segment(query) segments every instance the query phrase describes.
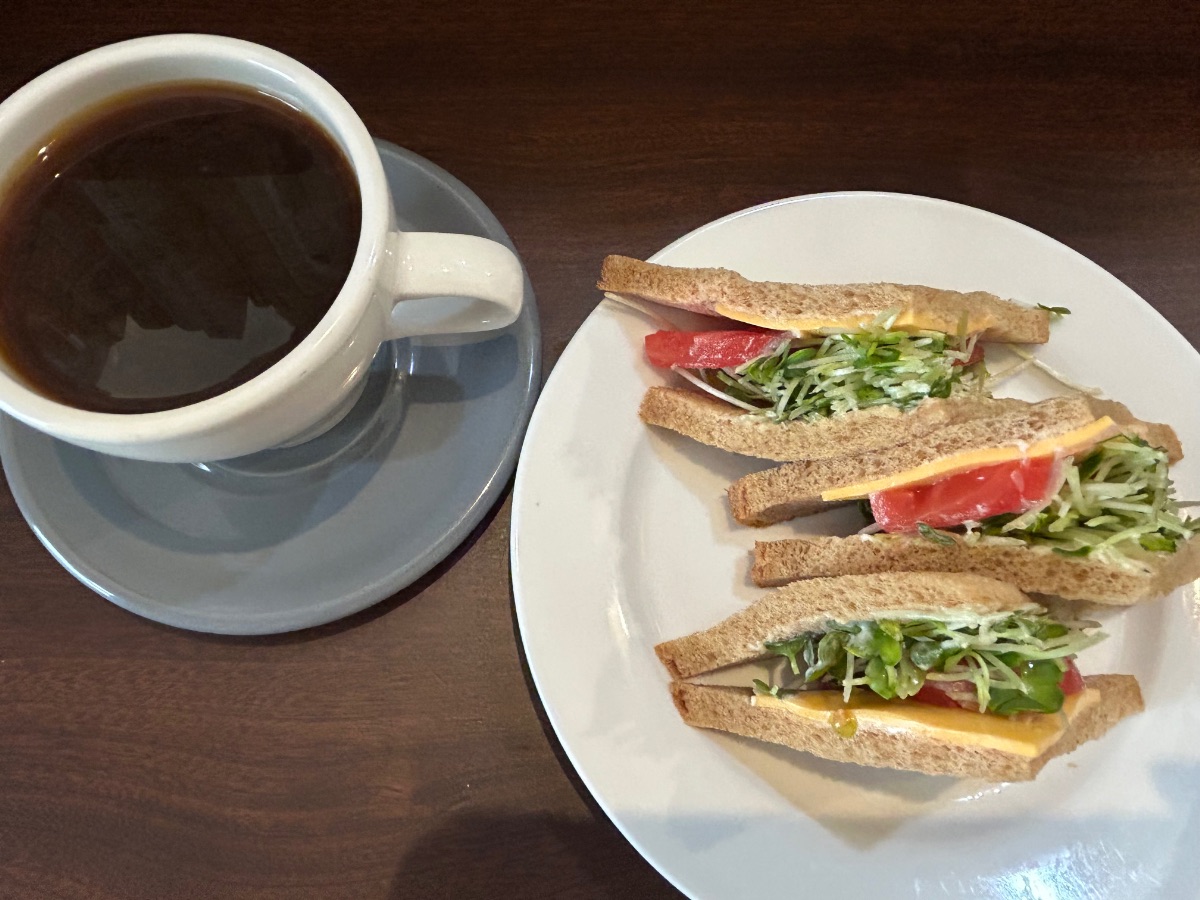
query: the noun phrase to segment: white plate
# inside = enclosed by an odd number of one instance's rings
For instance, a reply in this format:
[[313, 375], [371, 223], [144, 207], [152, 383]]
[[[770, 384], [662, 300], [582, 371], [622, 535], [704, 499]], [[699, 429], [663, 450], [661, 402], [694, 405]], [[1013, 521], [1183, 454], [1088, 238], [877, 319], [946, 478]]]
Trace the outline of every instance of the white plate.
[[[590, 791], [634, 846], [675, 885], [693, 897], [799, 896], [822, 897], [1142, 898], [1196, 896], [1200, 854], [1200, 618], [1192, 586], [1162, 601], [1105, 617], [1110, 639], [1081, 656], [1084, 672], [1133, 672], [1143, 687], [1148, 710], [1073, 754], [1051, 762], [1034, 783], [996, 786], [830, 763], [787, 750], [684, 726], [672, 706], [653, 644], [713, 624], [757, 596], [746, 575], [754, 539], [787, 535], [794, 524], [758, 531], [733, 526], [723, 503], [727, 483], [758, 465], [641, 425], [635, 411], [645, 387], [665, 380], [642, 361], [642, 338], [653, 326], [635, 313], [604, 303], [589, 317], [560, 359], [535, 411], [518, 469], [513, 510], [512, 555], [516, 608], [531, 672], [558, 737]], [[817, 282], [893, 281], [974, 290], [1072, 309], [1039, 356], [1061, 371], [1126, 403], [1143, 419], [1172, 422], [1192, 455], [1174, 470], [1181, 497], [1200, 498], [1200, 422], [1192, 393], [1200, 383], [1200, 356], [1157, 312], [1109, 274], [1067, 247], [1018, 223], [967, 207], [910, 196], [851, 192], [796, 198], [755, 208], [704, 226], [657, 254], [658, 263], [730, 267], [754, 279]], [[1006, 391], [1018, 395], [1046, 394], [1046, 382], [1025, 376]], [[819, 517], [818, 528], [848, 528], [842, 512]]]

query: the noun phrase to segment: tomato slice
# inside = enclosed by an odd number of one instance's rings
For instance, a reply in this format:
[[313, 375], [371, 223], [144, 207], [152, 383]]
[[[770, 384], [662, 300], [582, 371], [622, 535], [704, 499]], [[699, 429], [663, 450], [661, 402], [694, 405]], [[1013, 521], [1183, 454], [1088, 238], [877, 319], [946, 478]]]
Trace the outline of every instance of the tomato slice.
[[971, 355], [966, 361], [960, 362], [955, 362], [954, 365], [963, 366], [969, 366], [984, 360], [984, 347], [981, 341], [976, 341], [973, 347]]
[[[930, 705], [948, 708], [960, 708], [978, 711], [978, 705], [971, 700], [977, 696], [974, 683], [968, 680], [950, 681], [925, 681], [919, 691], [910, 698], [914, 701]], [[1075, 695], [1084, 689], [1083, 679], [1072, 657], [1066, 660], [1067, 666], [1058, 685], [1065, 696]], [[955, 698], [962, 698], [962, 702]]]
[[1079, 693], [1084, 690], [1085, 685], [1082, 677], [1072, 657], [1066, 660], [1067, 666], [1059, 683], [1059, 687], [1063, 692], [1064, 696], [1070, 696]]
[[950, 708], [966, 708], [951, 696], [950, 692], [954, 690], [962, 691], [967, 690], [974, 691], [974, 682], [932, 682], [926, 681], [917, 693], [911, 696], [914, 701], [929, 705]]
[[1019, 513], [1044, 505], [1061, 486], [1065, 468], [1057, 456], [1048, 455], [1001, 463], [951, 475], [931, 483], [902, 486], [870, 494], [871, 509], [877, 523], [885, 532], [913, 532], [922, 523], [937, 528], [948, 528], [969, 520], [977, 520], [1004, 513]]
[[646, 355], [652, 365], [663, 367], [678, 366], [691, 369], [706, 368], [722, 368], [738, 366], [774, 351], [782, 341], [788, 340], [790, 336], [784, 332], [740, 329], [732, 330], [696, 332], [660, 331], [645, 336]]

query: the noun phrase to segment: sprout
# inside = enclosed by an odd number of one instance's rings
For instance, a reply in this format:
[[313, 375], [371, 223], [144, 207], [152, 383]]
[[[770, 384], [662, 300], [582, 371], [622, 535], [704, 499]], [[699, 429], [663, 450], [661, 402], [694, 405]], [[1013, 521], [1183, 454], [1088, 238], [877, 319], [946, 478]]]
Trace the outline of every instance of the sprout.
[[982, 361], [967, 365], [974, 351], [975, 336], [946, 335], [940, 332], [890, 330], [896, 315], [891, 312], [877, 317], [870, 325], [860, 331], [810, 335], [783, 343], [772, 353], [736, 367], [700, 370], [698, 376], [711, 392], [718, 392], [740, 408], [750, 409], [774, 421], [813, 420], [865, 408], [888, 405], [905, 411], [930, 397], [943, 398], [965, 390], [981, 390], [986, 376]]
[[[1058, 712], [1064, 700], [1059, 684], [1071, 656], [1103, 639], [1096, 622], [1058, 622], [1039, 609], [988, 616], [962, 616], [954, 622], [922, 618], [829, 624], [826, 631], [803, 634], [789, 640], [766, 643], [767, 650], [788, 659], [793, 673], [802, 677], [807, 685], [827, 688], [840, 687], [847, 701], [854, 687], [864, 686], [885, 699], [902, 699], [917, 694], [927, 681], [971, 683], [971, 697], [981, 710], [1009, 714], [1023, 711]], [[769, 691], [778, 696], [778, 685]]]
[[967, 535], [1016, 537], [1028, 544], [1046, 546], [1063, 555], [1086, 556], [1096, 553], [1121, 562], [1142, 552], [1174, 552], [1179, 541], [1185, 541], [1200, 529], [1200, 521], [1182, 515], [1169, 477], [1167, 453], [1136, 437], [1120, 436], [1103, 442], [1068, 465], [1065, 480], [1057, 495], [1041, 509], [1020, 514], [1003, 514], [965, 525]]

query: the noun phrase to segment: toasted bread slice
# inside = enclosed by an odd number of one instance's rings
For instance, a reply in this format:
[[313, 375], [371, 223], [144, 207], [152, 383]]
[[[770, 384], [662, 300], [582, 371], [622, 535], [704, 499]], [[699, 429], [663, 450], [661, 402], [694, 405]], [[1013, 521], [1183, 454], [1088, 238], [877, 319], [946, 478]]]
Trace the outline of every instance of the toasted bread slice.
[[1174, 588], [1200, 578], [1200, 534], [1180, 544], [1175, 552], [1144, 553], [1128, 565], [1095, 557], [1068, 557], [1044, 548], [1031, 547], [1005, 539], [982, 538], [972, 544], [948, 535], [950, 543], [935, 542], [921, 536], [908, 534], [877, 534], [845, 537], [815, 536], [756, 543], [751, 574], [754, 583], [766, 587], [788, 584], [800, 579], [852, 574], [915, 572], [969, 573], [1002, 578], [1023, 591], [1111, 605], [1129, 605], [1167, 595]]
[[770, 460], [787, 461], [849, 457], [922, 440], [952, 426], [992, 419], [1004, 412], [1027, 408], [1027, 401], [989, 398], [975, 395], [926, 400], [907, 413], [888, 406], [852, 411], [812, 422], [798, 421], [777, 424], [762, 416], [745, 412], [710, 396], [691, 390], [657, 386], [647, 389], [638, 414], [645, 423], [670, 429], [694, 440], [727, 451]]
[[1025, 306], [984, 292], [963, 293], [923, 286], [885, 283], [864, 284], [812, 285], [751, 281], [732, 271], [719, 268], [683, 268], [658, 265], [622, 256], [609, 256], [604, 260], [597, 288], [611, 293], [783, 330], [806, 331], [828, 326], [852, 328], [866, 326], [881, 313], [893, 310], [899, 312], [898, 324], [956, 334], [966, 317], [968, 332], [979, 333], [986, 340], [1043, 344], [1049, 338], [1049, 311]]
[[656, 645], [655, 652], [674, 679], [685, 679], [726, 666], [772, 656], [765, 643], [789, 639], [805, 632], [824, 631], [828, 623], [871, 620], [900, 612], [935, 612], [959, 611], [979, 615], [1040, 608], [1016, 588], [993, 578], [972, 575], [895, 572], [886, 574], [856, 575], [800, 581], [772, 592], [709, 629]]
[[[1136, 679], [1126, 675], [1101, 675], [1084, 677], [1085, 692], [1094, 691], [1099, 695], [1083, 706], [1053, 743], [1038, 756], [1029, 756], [994, 747], [948, 742], [935, 732], [876, 722], [865, 716], [857, 716], [857, 729], [851, 738], [840, 737], [829, 722], [798, 715], [784, 708], [754, 706], [750, 689], [672, 682], [671, 691], [675, 705], [685, 723], [774, 743], [830, 760], [958, 777], [980, 778], [990, 781], [1021, 781], [1033, 779], [1050, 759], [1071, 752], [1081, 744], [1104, 734], [1123, 718], [1145, 708]], [[977, 716], [984, 714], [963, 711], [964, 715]]]
[[741, 478], [727, 489], [731, 514], [741, 524], [760, 527], [821, 511], [833, 505], [820, 500], [823, 491], [902, 473], [953, 454], [1005, 446], [1019, 446], [1061, 436], [1107, 414], [1125, 432], [1166, 450], [1172, 464], [1182, 457], [1182, 448], [1174, 430], [1169, 425], [1141, 422], [1124, 405], [1079, 394], [1033, 403], [979, 399], [977, 409], [982, 413], [990, 409], [992, 413], [949, 425], [926, 436], [865, 454], [793, 462]]

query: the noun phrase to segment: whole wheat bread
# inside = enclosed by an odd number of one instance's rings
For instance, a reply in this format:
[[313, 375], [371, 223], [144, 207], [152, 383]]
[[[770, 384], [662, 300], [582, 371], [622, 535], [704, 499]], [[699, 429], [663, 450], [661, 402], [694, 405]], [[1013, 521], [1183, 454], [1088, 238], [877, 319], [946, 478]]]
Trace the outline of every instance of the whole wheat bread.
[[997, 749], [949, 744], [922, 732], [883, 727], [861, 718], [853, 738], [841, 738], [828, 723], [796, 715], [784, 709], [754, 706], [748, 689], [674, 682], [670, 686], [675, 705], [686, 724], [727, 732], [779, 744], [827, 759], [877, 767], [897, 768], [939, 775], [980, 778], [990, 781], [1031, 781], [1050, 759], [1070, 752], [1084, 742], [1101, 736], [1124, 717], [1144, 710], [1143, 700], [1136, 679], [1127, 675], [1101, 675], [1084, 677], [1085, 688], [1100, 692], [1099, 702], [1081, 710], [1059, 740], [1038, 757], [1027, 757]]
[[864, 284], [814, 285], [752, 281], [729, 269], [668, 267], [621, 256], [608, 256], [603, 262], [598, 288], [604, 291], [715, 316], [718, 304], [732, 313], [770, 321], [819, 320], [838, 323], [851, 319], [864, 326], [884, 311], [912, 312], [926, 328], [956, 334], [965, 310], [979, 327], [984, 340], [1043, 344], [1049, 337], [1049, 311], [1027, 307], [985, 292], [963, 293], [924, 286], [883, 283]]
[[741, 524], [759, 527], [818, 512], [831, 506], [820, 499], [821, 492], [899, 473], [955, 453], [1005, 446], [1020, 445], [1065, 434], [1107, 414], [1125, 433], [1138, 436], [1166, 450], [1171, 463], [1182, 458], [1182, 448], [1174, 431], [1169, 425], [1141, 422], [1122, 404], [1077, 394], [1033, 403], [1011, 400], [976, 399], [980, 417], [948, 425], [918, 439], [882, 448], [875, 452], [793, 462], [741, 478], [727, 489], [731, 515]]
[[648, 389], [639, 408], [639, 417], [648, 424], [672, 430], [694, 440], [730, 452], [777, 461], [840, 458], [919, 441], [955, 425], [993, 418], [1002, 411], [1022, 409], [1028, 405], [1025, 401], [987, 398], [973, 395], [927, 400], [906, 413], [889, 406], [852, 411], [812, 422], [798, 421], [777, 424], [762, 416], [745, 412], [711, 396], [690, 390], [657, 386]]
[[983, 615], [1014, 610], [1039, 608], [1026, 596], [1010, 585], [991, 578], [973, 575], [896, 572], [879, 575], [849, 575], [800, 581], [773, 591], [709, 629], [658, 644], [654, 650], [674, 679], [683, 679], [734, 664], [771, 656], [764, 643], [786, 640], [805, 633], [825, 631], [829, 623], [873, 620], [898, 611], [911, 612], [957, 610]]
[[755, 543], [751, 576], [756, 584], [766, 587], [783, 585], [807, 578], [821, 580], [830, 575], [935, 571], [1000, 576], [1022, 591], [1113, 605], [1129, 605], [1163, 596], [1175, 588], [1200, 578], [1200, 535], [1188, 539], [1174, 553], [1160, 552], [1141, 555], [1136, 566], [1126, 566], [1096, 557], [1071, 557], [1002, 540], [983, 538], [972, 546], [956, 536], [944, 544], [911, 534], [877, 535], [844, 537], [814, 536]]

